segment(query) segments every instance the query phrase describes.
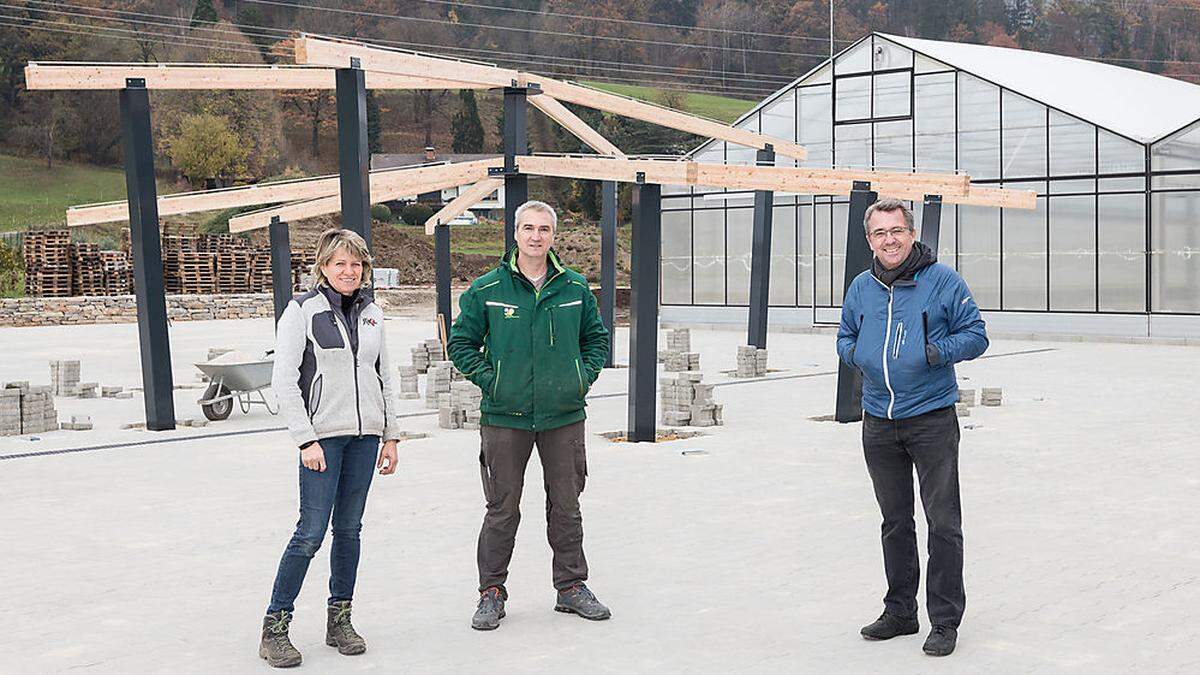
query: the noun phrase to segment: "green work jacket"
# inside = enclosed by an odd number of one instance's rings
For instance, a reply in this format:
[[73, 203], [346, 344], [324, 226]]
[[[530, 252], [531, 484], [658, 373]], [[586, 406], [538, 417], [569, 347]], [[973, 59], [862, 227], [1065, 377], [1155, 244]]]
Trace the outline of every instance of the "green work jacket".
[[482, 390], [481, 424], [536, 431], [556, 428], [585, 419], [585, 395], [604, 367], [609, 347], [609, 335], [601, 320], [594, 296], [584, 276], [563, 266], [553, 250], [548, 253], [547, 278], [539, 292], [518, 272], [516, 247], [503, 258], [499, 266], [475, 280], [460, 298], [460, 312], [452, 327], [448, 350], [455, 367]]

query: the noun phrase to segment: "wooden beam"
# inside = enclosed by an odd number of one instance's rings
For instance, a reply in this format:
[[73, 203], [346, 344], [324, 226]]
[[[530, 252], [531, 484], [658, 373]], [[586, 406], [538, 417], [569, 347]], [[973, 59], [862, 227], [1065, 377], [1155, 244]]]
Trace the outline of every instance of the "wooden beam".
[[341, 68], [349, 67], [351, 58], [359, 58], [362, 69], [395, 73], [413, 77], [460, 81], [490, 87], [516, 86], [519, 75], [518, 71], [485, 64], [430, 56], [380, 47], [359, 42], [343, 41], [306, 35], [302, 35], [294, 40], [296, 63]]
[[598, 153], [618, 157], [626, 157], [622, 151], [584, 121], [552, 97], [544, 94], [529, 96], [528, 101], [542, 112], [562, 126]]
[[448, 78], [460, 81], [503, 86], [537, 85], [543, 93], [555, 99], [581, 105], [707, 137], [715, 138], [758, 149], [771, 143], [777, 154], [803, 160], [807, 154], [802, 147], [792, 142], [767, 136], [642, 101], [550, 78], [497, 67], [389, 50], [364, 43], [337, 41], [303, 34], [295, 40], [296, 63], [344, 68], [352, 57], [359, 58], [364, 69], [382, 71], [411, 76]]
[[[159, 64], [131, 63], [45, 63], [31, 62], [25, 68], [26, 88], [30, 90], [118, 90], [126, 88], [126, 78], [142, 78], [147, 89], [168, 90], [202, 90], [207, 89], [252, 90], [333, 89], [335, 68], [285, 65], [163, 63]], [[488, 85], [432, 78], [415, 77], [375, 71], [366, 73], [367, 89], [442, 89], [487, 88]]]
[[[339, 194], [339, 178], [336, 175], [259, 184], [249, 186], [167, 195], [158, 197], [158, 209], [161, 216], [307, 200]], [[412, 181], [425, 182], [448, 183], [447, 187], [473, 182], [486, 177], [488, 167], [502, 166], [503, 158], [375, 170], [370, 172], [372, 193]], [[102, 204], [78, 206], [67, 209], [67, 226], [79, 226], [128, 220], [128, 208], [126, 202], [112, 202]]]
[[[428, 192], [478, 182], [488, 178], [488, 167], [501, 167], [504, 159], [499, 158], [431, 166], [422, 166], [371, 172], [370, 194], [373, 203], [379, 203], [410, 195], [417, 195]], [[279, 216], [281, 221], [292, 222], [307, 218], [339, 212], [341, 208], [335, 177], [335, 190], [332, 196], [292, 203], [240, 215], [230, 219], [229, 226], [231, 232], [242, 232], [269, 226], [272, 216]]]
[[425, 230], [428, 235], [434, 234], [436, 225], [446, 223], [465, 212], [480, 201], [504, 185], [503, 179], [486, 179], [472, 185], [459, 193], [457, 197], [445, 205], [425, 222]]
[[[968, 194], [964, 196], [943, 196], [943, 202], [965, 205], [986, 206], [1032, 210], [1036, 208], [1037, 191], [1006, 189], [980, 186], [972, 184], [969, 189]], [[924, 195], [913, 199], [923, 199]]]

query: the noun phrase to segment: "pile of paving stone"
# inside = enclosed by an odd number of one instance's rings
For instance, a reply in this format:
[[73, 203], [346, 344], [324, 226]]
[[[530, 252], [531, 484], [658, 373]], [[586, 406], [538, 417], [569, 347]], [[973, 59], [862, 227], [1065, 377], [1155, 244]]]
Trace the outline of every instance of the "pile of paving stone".
[[404, 399], [420, 399], [419, 387], [418, 368], [414, 365], [402, 365], [397, 367], [399, 378], [399, 398]]
[[736, 377], [743, 378], [766, 376], [768, 368], [768, 350], [758, 348], [752, 345], [739, 345], [737, 353], [737, 364]]
[[690, 351], [690, 330], [685, 328], [680, 329], [671, 329], [666, 331], [665, 349], [658, 351], [657, 360], [664, 365], [664, 370], [671, 372], [700, 371], [700, 353]]
[[57, 360], [49, 362], [50, 374], [50, 386], [54, 396], [76, 397], [80, 396], [80, 360]]
[[426, 374], [431, 366], [446, 360], [443, 354], [442, 342], [437, 338], [432, 338], [426, 340], [411, 348], [412, 360], [412, 364], [420, 374]]
[[697, 372], [681, 372], [673, 377], [661, 378], [659, 395], [660, 403], [661, 423], [666, 426], [693, 426], [702, 427], [723, 425], [723, 405], [715, 403], [712, 398], [713, 384], [702, 384], [702, 374]]
[[430, 409], [438, 409], [441, 404], [440, 395], [451, 393], [451, 383], [456, 380], [461, 380], [462, 376], [448, 360], [431, 364], [426, 374], [426, 399], [425, 408]]
[[480, 424], [480, 405], [482, 398], [482, 392], [476, 385], [466, 380], [458, 380], [451, 383], [450, 393], [439, 393], [439, 427], [446, 429], [478, 429]]
[[[976, 406], [976, 390], [959, 388], [958, 400], [956, 406], [956, 411], [959, 417], [965, 417], [970, 416], [972, 407]], [[1002, 388], [997, 387], [993, 388], [983, 388], [980, 393], [979, 404], [986, 407], [999, 407], [1002, 403]]]
[[58, 430], [59, 424], [54, 403], [54, 396], [50, 385], [31, 385], [26, 381], [6, 383], [0, 390], [0, 435], [18, 435]]

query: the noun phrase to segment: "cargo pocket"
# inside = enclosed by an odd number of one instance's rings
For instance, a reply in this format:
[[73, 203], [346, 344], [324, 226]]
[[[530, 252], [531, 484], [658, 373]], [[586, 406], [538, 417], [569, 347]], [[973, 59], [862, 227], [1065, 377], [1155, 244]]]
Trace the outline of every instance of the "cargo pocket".
[[319, 374], [312, 383], [308, 399], [310, 404], [309, 417], [311, 423], [314, 419], [319, 408], [322, 392], [323, 374]]
[[481, 449], [479, 456], [480, 471], [482, 487], [486, 501], [489, 505], [493, 503], [494, 495], [494, 486], [490, 470], [487, 464], [483, 450]]
[[345, 343], [332, 310], [313, 315], [312, 324], [312, 331], [314, 340], [321, 349], [344, 349]]
[[575, 453], [576, 475], [576, 480], [577, 494], [582, 494], [586, 486], [588, 471], [586, 451], [586, 443], [584, 439], [580, 438], [577, 443], [577, 447]]

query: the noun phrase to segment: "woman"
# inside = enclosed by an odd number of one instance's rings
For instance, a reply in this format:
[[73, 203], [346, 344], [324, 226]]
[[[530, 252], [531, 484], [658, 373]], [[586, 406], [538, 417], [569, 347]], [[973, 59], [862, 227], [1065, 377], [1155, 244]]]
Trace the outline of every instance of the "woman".
[[320, 546], [332, 516], [331, 574], [326, 643], [346, 655], [364, 653], [366, 646], [349, 621], [359, 555], [361, 520], [374, 467], [384, 476], [396, 471], [398, 427], [393, 382], [385, 347], [383, 314], [368, 288], [372, 261], [363, 237], [346, 229], [329, 229], [318, 238], [313, 289], [291, 301], [279, 321], [272, 384], [292, 438], [300, 450], [300, 519], [280, 563], [263, 626], [260, 654], [272, 667], [298, 666], [302, 657], [288, 639], [288, 627], [308, 565]]

